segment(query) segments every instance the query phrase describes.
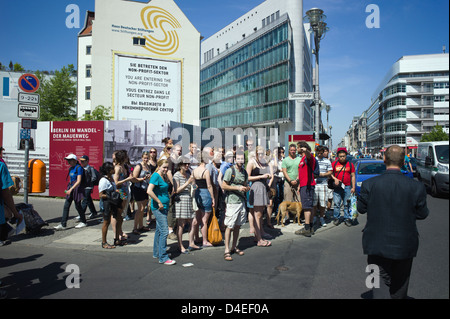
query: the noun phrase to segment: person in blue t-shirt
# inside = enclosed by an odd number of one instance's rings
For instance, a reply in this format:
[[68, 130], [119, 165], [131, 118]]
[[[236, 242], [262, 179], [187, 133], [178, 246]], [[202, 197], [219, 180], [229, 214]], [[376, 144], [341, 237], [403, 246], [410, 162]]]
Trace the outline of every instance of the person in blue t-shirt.
[[160, 264], [169, 265], [173, 265], [177, 263], [170, 259], [166, 250], [167, 246], [168, 228], [168, 223], [167, 218], [170, 201], [170, 197], [168, 192], [169, 186], [169, 180], [167, 176], [168, 167], [169, 165], [168, 160], [164, 159], [158, 162], [158, 168], [152, 176], [149, 182], [149, 186], [147, 192], [151, 199], [151, 210], [156, 219], [156, 229], [154, 238], [153, 257], [159, 260]]
[[82, 208], [82, 202], [84, 198], [85, 182], [83, 184], [84, 170], [78, 162], [75, 154], [71, 154], [65, 158], [70, 166], [69, 173], [70, 180], [66, 190], [66, 199], [63, 210], [63, 214], [61, 224], [53, 228], [56, 230], [65, 230], [67, 226], [67, 222], [69, 215], [70, 207], [73, 201], [75, 202], [75, 206], [80, 218], [80, 223], [75, 226], [76, 229], [87, 227], [87, 224], [84, 211]]
[[7, 244], [8, 233], [8, 229], [6, 221], [5, 212], [6, 207], [7, 207], [13, 216], [18, 220], [17, 225], [18, 225], [22, 222], [23, 216], [18, 213], [15, 207], [13, 198], [9, 188], [14, 185], [7, 167], [4, 163], [0, 161], [0, 246]]

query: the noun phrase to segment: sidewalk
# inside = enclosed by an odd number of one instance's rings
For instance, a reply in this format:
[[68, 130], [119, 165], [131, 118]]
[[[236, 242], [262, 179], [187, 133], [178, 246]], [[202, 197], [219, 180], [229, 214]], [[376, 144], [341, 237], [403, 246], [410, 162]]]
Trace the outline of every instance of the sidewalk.
[[[102, 224], [100, 216], [92, 220], [88, 220], [88, 228], [78, 229], [73, 228], [79, 223], [75, 219], [77, 213], [73, 204], [70, 211], [70, 218], [67, 225], [67, 230], [61, 231], [56, 231], [52, 228], [58, 225], [61, 219], [64, 200], [60, 199], [40, 197], [30, 197], [29, 202], [45, 221], [49, 223], [49, 226], [42, 228], [41, 233], [37, 236], [26, 235], [24, 230], [20, 235], [9, 238], [15, 244], [53, 248], [98, 251], [105, 251], [101, 246], [102, 242], [101, 235]], [[131, 242], [127, 246], [119, 247], [109, 251], [113, 252], [142, 253], [149, 253], [153, 251], [154, 229], [139, 236], [132, 234], [134, 220], [123, 222], [123, 231], [127, 233]], [[295, 223], [290, 223], [283, 227], [274, 225], [275, 229], [265, 229], [267, 233], [271, 234], [274, 238], [272, 242], [284, 241], [304, 237], [293, 234], [299, 229], [304, 228]], [[256, 244], [253, 241], [253, 235], [250, 235], [248, 222], [241, 230], [240, 235], [241, 240], [240, 244], [244, 243], [248, 248]], [[179, 250], [177, 241], [168, 239], [168, 244], [172, 252]], [[108, 243], [113, 244], [114, 235], [110, 226], [108, 230], [107, 239]], [[331, 228], [336, 227], [330, 222], [327, 227], [323, 227], [316, 230], [316, 234]], [[188, 247], [188, 234], [184, 232], [183, 239], [183, 243]], [[16, 204], [24, 201], [22, 196], [16, 196], [14, 199]], [[224, 249], [222, 245], [204, 250], [219, 249]], [[97, 208], [98, 208], [98, 202], [94, 202]]]

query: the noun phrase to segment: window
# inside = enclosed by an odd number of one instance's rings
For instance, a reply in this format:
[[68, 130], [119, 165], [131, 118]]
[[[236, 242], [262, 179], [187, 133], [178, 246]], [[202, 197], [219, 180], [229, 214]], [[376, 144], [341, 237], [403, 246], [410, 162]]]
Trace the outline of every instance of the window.
[[135, 37], [134, 39], [133, 37], [133, 45], [140, 46], [145, 46], [146, 44], [146, 39], [144, 38], [139, 38]]
[[442, 89], [449, 88], [449, 82], [438, 82], [434, 83], [434, 89]]
[[86, 46], [86, 55], [91, 55], [92, 47], [93, 46]]
[[86, 65], [86, 78], [91, 78], [92, 76], [91, 67], [92, 69], [91, 65]]
[[87, 86], [85, 90], [85, 99], [87, 100], [91, 100], [91, 86]]

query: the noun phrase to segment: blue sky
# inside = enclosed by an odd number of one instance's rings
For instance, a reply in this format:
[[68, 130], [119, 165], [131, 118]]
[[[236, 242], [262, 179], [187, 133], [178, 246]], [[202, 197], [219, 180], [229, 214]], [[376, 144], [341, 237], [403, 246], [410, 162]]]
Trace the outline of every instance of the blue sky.
[[[314, 7], [319, 7], [325, 11], [330, 31], [321, 43], [320, 60], [320, 83], [322, 99], [332, 106], [329, 124], [333, 126], [333, 143], [335, 148], [348, 129], [353, 116], [358, 116], [370, 106], [370, 98], [393, 63], [405, 55], [428, 54], [442, 53], [443, 44], [449, 52], [449, 0], [424, 1], [420, 0], [304, 0], [304, 11]], [[0, 0], [0, 28], [2, 32], [0, 51], [0, 62], [6, 66], [11, 61], [19, 63], [27, 70], [55, 70], [67, 65], [77, 63], [77, 35], [80, 29], [68, 29], [64, 23], [67, 17], [66, 8], [69, 4], [78, 4], [81, 13], [80, 22], [83, 26], [86, 10], [95, 10], [94, 0], [48, 0], [44, 1], [28, 0], [15, 1]], [[264, 0], [174, 0], [205, 39], [259, 4]], [[366, 7], [370, 4], [376, 4], [380, 10], [380, 29], [368, 29], [365, 22], [370, 13], [366, 13]]]

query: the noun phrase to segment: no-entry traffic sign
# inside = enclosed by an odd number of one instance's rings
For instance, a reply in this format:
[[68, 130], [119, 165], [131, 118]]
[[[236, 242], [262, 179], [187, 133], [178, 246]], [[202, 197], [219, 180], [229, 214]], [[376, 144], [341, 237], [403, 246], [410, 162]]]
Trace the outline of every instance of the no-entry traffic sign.
[[18, 83], [21, 90], [28, 93], [33, 93], [37, 91], [39, 89], [40, 83], [39, 79], [34, 75], [32, 74], [23, 74], [19, 79]]

